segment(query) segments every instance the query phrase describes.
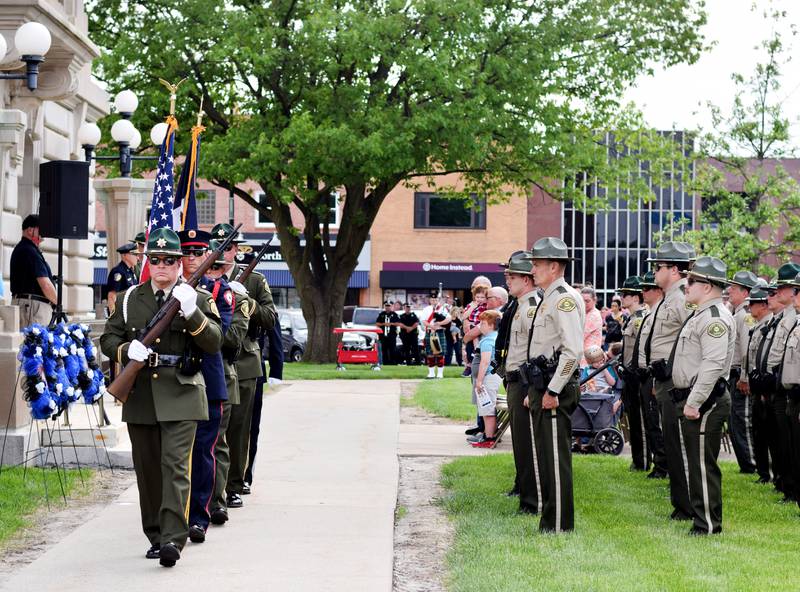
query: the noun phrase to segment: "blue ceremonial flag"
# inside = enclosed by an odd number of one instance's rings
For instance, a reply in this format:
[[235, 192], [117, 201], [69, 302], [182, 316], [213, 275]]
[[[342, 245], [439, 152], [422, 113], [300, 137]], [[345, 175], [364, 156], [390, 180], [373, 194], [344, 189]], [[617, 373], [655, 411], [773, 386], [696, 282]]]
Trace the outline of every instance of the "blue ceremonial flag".
[[[151, 231], [157, 228], [165, 227], [174, 229], [172, 211], [174, 188], [174, 147], [175, 133], [177, 129], [177, 121], [171, 114], [166, 121], [168, 129], [163, 142], [161, 146], [154, 186], [150, 217], [146, 232], [147, 240]], [[145, 258], [142, 270], [140, 282], [146, 282], [149, 278], [149, 267]]]
[[172, 212], [173, 222], [173, 227], [176, 231], [198, 229], [198, 223], [196, 207], [195, 188], [200, 149], [200, 135], [205, 128], [199, 125], [192, 128], [192, 135], [191, 144], [184, 163], [175, 193]]

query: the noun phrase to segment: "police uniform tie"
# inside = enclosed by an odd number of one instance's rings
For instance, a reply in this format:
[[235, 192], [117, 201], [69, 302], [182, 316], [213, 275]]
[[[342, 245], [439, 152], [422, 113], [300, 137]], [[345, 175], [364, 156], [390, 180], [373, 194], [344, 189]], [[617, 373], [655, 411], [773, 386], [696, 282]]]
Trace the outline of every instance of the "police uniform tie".
[[164, 291], [159, 289], [155, 294], [156, 301], [157, 307], [160, 311], [164, 303], [164, 299], [165, 295]]

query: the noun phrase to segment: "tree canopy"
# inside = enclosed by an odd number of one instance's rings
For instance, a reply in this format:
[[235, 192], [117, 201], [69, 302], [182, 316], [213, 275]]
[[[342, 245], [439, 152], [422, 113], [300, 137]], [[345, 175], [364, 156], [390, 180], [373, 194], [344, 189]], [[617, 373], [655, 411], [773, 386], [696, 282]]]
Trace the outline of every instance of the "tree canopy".
[[[225, 188], [249, 179], [258, 182], [265, 193], [265, 205], [238, 188], [236, 194], [276, 222], [281, 249], [303, 298], [303, 311], [312, 326], [307, 358], [322, 359], [333, 354], [332, 342], [314, 328], [319, 318], [326, 332], [339, 320], [348, 278], [384, 198], [399, 183], [416, 184], [457, 172], [464, 185], [442, 189], [457, 198], [476, 193], [496, 199], [527, 192], [536, 183], [560, 198], [577, 198], [587, 207], [594, 207], [580, 183], [560, 183], [574, 172], [583, 170], [588, 183], [601, 179], [609, 199], [619, 192], [646, 196], [650, 189], [638, 174], [638, 154], [647, 154], [654, 178], [667, 148], [661, 138], [645, 131], [639, 116], [620, 102], [624, 89], [654, 65], [695, 61], [704, 47], [699, 30], [705, 19], [702, 3], [684, 0], [281, 0], [268, 2], [221, 0], [94, 0], [87, 4], [92, 38], [105, 50], [94, 71], [112, 90], [135, 89], [141, 100], [133, 121], [145, 129], [165, 116], [166, 97], [157, 79], [188, 79], [178, 103], [178, 120], [187, 126], [202, 99], [208, 117], [199, 174]], [[329, 196], [336, 189], [344, 196], [338, 232], [330, 233]], [[601, 132], [612, 129], [622, 157], [609, 159]], [[292, 226], [290, 204], [303, 213], [304, 230]]]

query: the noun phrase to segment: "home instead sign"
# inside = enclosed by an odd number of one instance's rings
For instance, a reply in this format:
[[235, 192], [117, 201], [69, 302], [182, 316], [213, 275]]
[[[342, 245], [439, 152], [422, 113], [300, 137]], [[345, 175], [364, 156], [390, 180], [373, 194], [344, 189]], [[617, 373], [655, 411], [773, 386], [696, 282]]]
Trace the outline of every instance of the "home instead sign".
[[385, 288], [436, 288], [441, 281], [444, 288], [453, 289], [461, 289], [468, 288], [476, 275], [485, 275], [490, 279], [493, 285], [504, 285], [503, 269], [500, 265], [491, 263], [435, 262], [388, 262], [383, 263], [380, 275], [380, 287]]

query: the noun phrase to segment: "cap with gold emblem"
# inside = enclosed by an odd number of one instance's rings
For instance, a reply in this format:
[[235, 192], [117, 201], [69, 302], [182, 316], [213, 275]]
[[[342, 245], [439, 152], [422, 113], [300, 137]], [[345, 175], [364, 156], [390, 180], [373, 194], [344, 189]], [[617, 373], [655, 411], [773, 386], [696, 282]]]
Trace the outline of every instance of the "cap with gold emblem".
[[169, 228], [163, 227], [154, 229], [149, 235], [146, 247], [146, 253], [149, 255], [169, 255], [180, 256], [182, 255], [180, 239], [177, 233]]
[[691, 270], [680, 272], [688, 277], [698, 279], [710, 283], [719, 287], [724, 287], [729, 283], [727, 279], [727, 267], [725, 263], [717, 257], [701, 256], [696, 261]]
[[211, 237], [210, 233], [202, 230], [194, 229], [189, 229], [178, 232], [182, 248], [192, 247], [201, 248], [208, 248]]
[[[214, 239], [223, 240], [234, 232], [234, 227], [226, 223], [218, 223], [211, 229], [211, 234]], [[239, 232], [233, 240], [234, 243], [238, 243], [245, 242], [245, 240]]]
[[556, 260], [567, 261], [573, 259], [569, 255], [568, 248], [565, 242], [559, 238], [555, 237], [545, 237], [536, 241], [533, 245], [529, 253], [525, 257], [532, 260], [537, 259]]

